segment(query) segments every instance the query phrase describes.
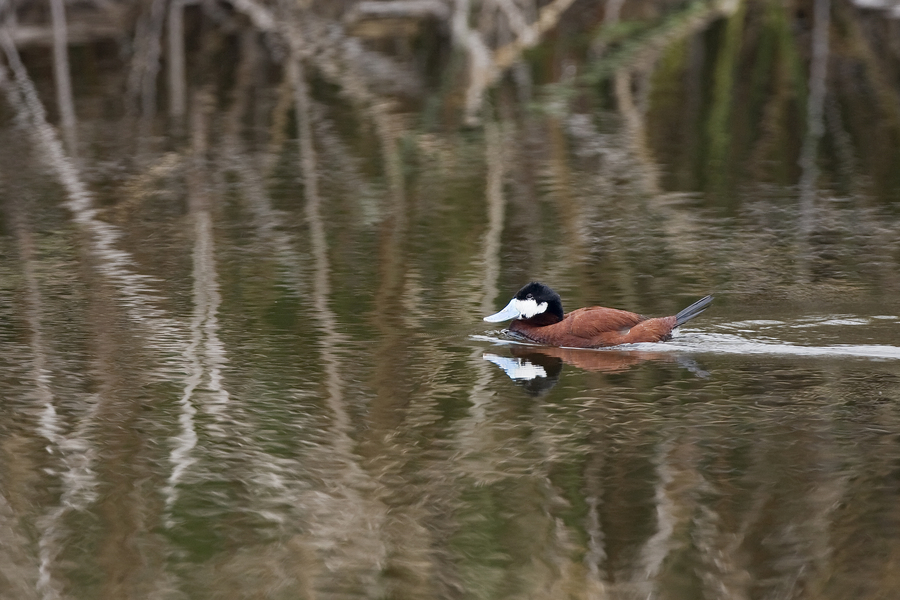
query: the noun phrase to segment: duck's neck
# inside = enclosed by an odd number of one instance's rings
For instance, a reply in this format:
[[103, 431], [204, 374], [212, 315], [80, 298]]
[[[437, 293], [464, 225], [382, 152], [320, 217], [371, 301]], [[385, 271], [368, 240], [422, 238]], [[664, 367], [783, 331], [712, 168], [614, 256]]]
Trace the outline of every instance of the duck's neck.
[[[513, 321], [513, 325], [520, 323], [529, 325], [535, 327], [540, 327], [554, 324], [560, 322], [564, 317], [555, 313], [552, 313], [548, 311], [534, 316], [528, 319]], [[515, 329], [512, 325], [511, 328]]]

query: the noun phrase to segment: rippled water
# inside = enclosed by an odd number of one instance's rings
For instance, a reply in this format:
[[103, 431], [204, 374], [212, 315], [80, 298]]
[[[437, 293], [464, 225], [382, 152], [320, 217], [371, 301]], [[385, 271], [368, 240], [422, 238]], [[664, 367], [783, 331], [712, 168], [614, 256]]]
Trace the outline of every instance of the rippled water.
[[[521, 72], [490, 96], [483, 121], [465, 126], [442, 114], [461, 110], [453, 57], [433, 58], [448, 81], [421, 80], [421, 97], [396, 105], [356, 67], [369, 49], [349, 43], [286, 67], [266, 40], [204, 32], [221, 81], [190, 84], [186, 119], [126, 111], [114, 85], [122, 66], [99, 46], [83, 59], [74, 132], [57, 123], [44, 54], [4, 48], [0, 138], [0, 598], [891, 598], [900, 587], [895, 568], [900, 549], [900, 235], [894, 154], [878, 151], [892, 122], [856, 118], [839, 69], [823, 102], [827, 129], [816, 169], [798, 159], [810, 136], [800, 124], [774, 126], [793, 95], [776, 89], [765, 105], [761, 137], [744, 156], [740, 127], [692, 137], [709, 109], [699, 100], [696, 76], [724, 54], [734, 28], [704, 16], [649, 59], [569, 62], [562, 54], [549, 63], [580, 76], [542, 91]], [[708, 292], [717, 300], [669, 342], [592, 350], [527, 345], [483, 321], [530, 279], [544, 280], [559, 292], [567, 309], [597, 304], [668, 316]], [[739, 124], [760, 116], [736, 96], [730, 105]]]

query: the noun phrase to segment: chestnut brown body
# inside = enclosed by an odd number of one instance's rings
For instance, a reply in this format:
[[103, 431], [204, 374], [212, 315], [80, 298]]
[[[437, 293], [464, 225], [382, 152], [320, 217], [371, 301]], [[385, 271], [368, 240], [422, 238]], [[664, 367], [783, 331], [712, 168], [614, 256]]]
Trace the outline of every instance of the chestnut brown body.
[[575, 310], [565, 315], [561, 321], [542, 325], [538, 319], [514, 320], [508, 328], [537, 343], [555, 346], [581, 348], [598, 348], [633, 343], [666, 341], [670, 338], [676, 323], [676, 316], [648, 318], [632, 312], [602, 307], [590, 307]]

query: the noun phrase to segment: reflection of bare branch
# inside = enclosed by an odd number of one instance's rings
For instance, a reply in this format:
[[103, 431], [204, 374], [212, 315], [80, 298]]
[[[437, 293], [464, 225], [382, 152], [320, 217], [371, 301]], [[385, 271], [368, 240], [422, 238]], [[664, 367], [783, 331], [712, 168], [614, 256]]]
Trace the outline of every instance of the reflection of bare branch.
[[507, 18], [510, 27], [516, 35], [516, 40], [493, 51], [489, 48], [482, 33], [469, 26], [470, 0], [456, 0], [455, 9], [452, 21], [453, 40], [466, 51], [469, 57], [469, 85], [466, 92], [465, 113], [466, 123], [477, 124], [485, 90], [499, 79], [501, 75], [518, 61], [524, 51], [536, 45], [544, 34], [555, 27], [564, 12], [575, 0], [556, 0], [541, 8], [537, 20], [526, 26], [522, 13], [508, 0], [492, 0]]
[[[67, 157], [53, 128], [47, 123], [45, 111], [9, 37], [0, 30], [0, 40], [16, 79], [14, 85], [4, 85], [7, 96], [20, 118], [28, 122], [37, 154], [57, 177], [64, 191], [64, 203], [85, 235], [92, 264], [117, 291], [117, 299], [128, 317], [140, 327], [145, 347], [155, 350], [162, 366], [153, 373], [178, 381], [183, 374], [177, 352], [182, 348], [178, 324], [165, 318], [153, 304], [154, 292], [149, 286], [149, 279], [133, 272], [131, 257], [116, 248], [117, 230], [97, 219], [92, 197], [71, 160]], [[41, 414], [40, 432], [54, 445], [54, 454], [61, 458], [63, 468], [47, 470], [52, 474], [59, 474], [62, 490], [58, 504], [47, 510], [38, 521], [41, 537], [38, 543], [40, 573], [37, 585], [46, 599], [58, 597], [57, 573], [61, 570], [56, 557], [68, 549], [66, 545], [68, 530], [63, 526], [72, 513], [86, 510], [95, 501], [94, 446], [91, 442], [96, 436], [91, 430], [95, 425], [97, 411], [109, 408], [108, 399], [111, 390], [109, 364], [102, 364], [110, 347], [101, 339], [97, 362], [100, 367], [101, 386], [88, 398], [79, 398], [74, 404], [73, 424], [68, 434], [63, 433], [66, 422], [50, 403]], [[115, 556], [116, 573], [110, 577], [116, 589], [122, 585], [124, 573], [134, 566], [122, 554], [121, 540], [133, 538], [132, 524], [119, 518], [134, 507], [118, 504], [108, 541], [100, 551], [99, 562], [103, 562], [110, 556]], [[155, 586], [164, 585], [165, 578], [148, 576]], [[126, 482], [131, 494], [133, 482]], [[123, 393], [124, 386], [116, 389], [119, 394]], [[138, 389], [141, 385], [130, 380]], [[123, 416], [118, 412], [113, 419]]]
[[673, 196], [663, 193], [659, 183], [659, 167], [650, 147], [646, 123], [648, 106], [646, 95], [650, 89], [651, 65], [656, 57], [648, 52], [630, 67], [623, 67], [615, 73], [614, 78], [617, 107], [622, 119], [623, 125], [619, 134], [619, 148], [625, 149], [629, 153], [630, 177], [637, 194], [647, 197], [652, 211], [661, 217], [660, 221], [665, 232], [667, 243], [681, 255], [686, 262], [694, 261], [697, 252], [695, 242], [703, 230], [693, 213], [672, 206]]
[[411, 18], [415, 19], [434, 18], [441, 20], [447, 19], [450, 14], [447, 4], [441, 0], [393, 0], [371, 1], [362, 0], [353, 5], [344, 18], [350, 24], [366, 18]]
[[85, 184], [75, 166], [65, 152], [54, 129], [47, 121], [46, 112], [9, 36], [4, 30], [0, 28], [0, 42], [15, 77], [15, 86], [6, 86], [8, 98], [19, 114], [28, 120], [40, 156], [57, 177], [66, 194], [65, 206], [71, 211], [74, 221], [89, 234], [91, 252], [99, 259], [96, 268], [117, 286], [123, 305], [132, 319], [145, 327], [155, 339], [153, 347], [161, 353], [180, 352], [183, 342], [179, 323], [164, 316], [163, 312], [154, 305], [156, 294], [152, 287], [152, 278], [133, 271], [133, 257], [115, 247], [120, 234], [116, 228], [98, 219], [93, 196]]
[[[64, 584], [59, 581], [61, 568], [58, 557], [65, 549], [65, 542], [70, 533], [63, 520], [73, 513], [85, 510], [96, 501], [96, 480], [94, 469], [96, 450], [90, 440], [89, 431], [94, 425], [99, 403], [94, 395], [80, 398], [75, 407], [75, 416], [59, 410], [60, 402], [51, 387], [54, 374], [50, 366], [52, 336], [45, 336], [44, 301], [39, 278], [37, 250], [27, 217], [21, 207], [11, 203], [9, 209], [12, 228], [16, 234], [25, 287], [23, 312], [29, 335], [31, 395], [37, 417], [35, 431], [44, 441], [44, 448], [53, 461], [52, 466], [43, 467], [46, 473], [59, 481], [62, 492], [58, 500], [37, 519], [35, 524], [39, 533], [37, 579], [34, 587], [45, 600], [59, 598]], [[9, 85], [4, 79], [5, 73], [0, 73], [0, 85]]]
[[[83, 2], [78, 5], [84, 11], [76, 18], [70, 19], [66, 26], [66, 37], [69, 44], [83, 44], [106, 40], [121, 40], [122, 33], [128, 26], [126, 20], [128, 9], [124, 7], [124, 3], [112, 2], [96, 2], [88, 8]], [[50, 26], [41, 24], [15, 21], [15, 8], [29, 4], [7, 2], [11, 19], [4, 24], [9, 28], [13, 43], [19, 48], [34, 46], [54, 46], [56, 37], [55, 24], [52, 13]], [[2, 20], [4, 10], [0, 10], [0, 20]]]
[[[643, 71], [634, 72], [624, 68], [616, 75], [615, 86], [617, 104], [622, 115], [623, 125], [616, 133], [600, 133], [592, 115], [573, 114], [568, 118], [566, 132], [574, 153], [579, 157], [596, 159], [597, 165], [590, 175], [590, 192], [567, 201], [572, 207], [568, 236], [588, 249], [597, 243], [599, 229], [613, 228], [620, 233], [623, 226], [633, 228], [627, 236], [603, 234], [604, 244], [613, 248], [606, 259], [617, 266], [611, 270], [619, 276], [618, 283], [625, 299], [639, 303], [633, 276], [634, 267], [629, 264], [629, 248], [625, 241], [651, 236], [657, 241], [661, 240], [687, 264], [694, 264], [703, 250], [702, 242], [705, 230], [696, 213], [679, 206], [685, 198], [676, 194], [666, 194], [659, 191], [657, 180], [658, 167], [646, 141], [645, 110], [634, 96], [634, 78], [645, 81], [650, 75]], [[565, 266], [571, 266], [573, 261], [589, 254], [589, 250], [580, 250], [572, 243], [576, 256], [565, 259]], [[614, 221], [614, 227], [604, 216], [611, 211], [630, 215], [627, 219]], [[646, 227], [648, 211], [659, 228], [651, 230]], [[568, 184], [571, 189], [577, 191], [579, 186]]]
[[525, 16], [513, 0], [493, 0], [505, 16], [513, 33], [521, 39], [530, 39], [533, 33], [530, 29]]
[[376, 134], [381, 144], [382, 158], [385, 164], [385, 173], [391, 194], [392, 203], [395, 210], [394, 218], [405, 219], [405, 212], [402, 208], [405, 201], [402, 167], [402, 163], [397, 142], [403, 133], [402, 119], [391, 112], [392, 103], [375, 95], [366, 84], [367, 78], [360, 66], [363, 55], [357, 41], [344, 38], [338, 40], [339, 55], [330, 59], [320, 54], [312, 55], [317, 67], [330, 78], [338, 82], [354, 101], [365, 109], [368, 117], [374, 122]]
[[[352, 150], [336, 130], [334, 121], [326, 119], [319, 119], [316, 124], [315, 134], [321, 146], [320, 152], [329, 165], [329, 170], [332, 174], [331, 183], [339, 186], [357, 203], [356, 219], [363, 225], [370, 226], [381, 221], [384, 217], [385, 212], [382, 204], [383, 186], [371, 180], [361, 169], [362, 157], [353, 156]], [[401, 201], [395, 200], [397, 210], [404, 209]]]
[[[359, 583], [370, 587], [387, 551], [380, 533], [385, 525], [384, 506], [370, 497], [374, 482], [360, 467], [350, 435], [353, 425], [345, 403], [341, 362], [337, 351], [344, 338], [339, 331], [337, 318], [330, 306], [330, 260], [319, 186], [319, 160], [313, 133], [322, 128], [316, 126], [314, 106], [309, 96], [301, 56], [309, 56], [318, 60], [326, 75], [338, 78], [346, 77], [344, 66], [332, 56], [317, 56], [312, 50], [324, 31], [302, 36], [285, 29], [284, 36], [292, 41], [291, 57], [287, 62], [286, 91], [292, 91], [300, 151], [300, 171], [305, 199], [305, 211], [313, 260], [311, 285], [307, 287], [304, 300], [311, 305], [311, 314], [321, 336], [319, 346], [324, 373], [325, 399], [331, 423], [326, 444], [322, 444], [320, 460], [333, 483], [314, 493], [300, 493], [293, 503], [301, 507], [309, 532], [304, 545], [318, 553], [321, 560], [330, 565], [338, 565], [348, 587]], [[388, 179], [402, 220], [402, 173], [390, 118], [382, 106], [362, 87], [357, 79], [354, 83], [354, 98], [370, 108], [385, 148], [388, 165]], [[241, 112], [240, 103], [235, 102], [226, 144], [233, 152], [239, 148], [237, 126]], [[267, 13], [259, 5], [250, 7], [258, 19], [265, 21]], [[254, 181], [259, 178], [251, 174], [246, 182]], [[352, 538], [353, 544], [340, 542]], [[249, 173], [246, 166], [241, 172]]]
[[[265, 7], [251, 0], [237, 0], [234, 7], [243, 12], [263, 31], [277, 32], [291, 49], [292, 56], [311, 61], [326, 78], [339, 84], [354, 103], [363, 108], [375, 124], [376, 132], [381, 143], [386, 174], [394, 202], [402, 205], [404, 192], [401, 160], [396, 143], [402, 133], [402, 121], [389, 110], [393, 103], [373, 93], [372, 88], [390, 80], [405, 82], [400, 85], [406, 87], [419, 85], [409, 81], [408, 69], [401, 68], [385, 57], [379, 56], [365, 50], [357, 40], [347, 37], [335, 23], [324, 20], [307, 11], [295, 16], [296, 6], [283, 6], [284, 18], [279, 20]], [[396, 218], [403, 218], [403, 211], [397, 211]]]
[[70, 75], [68, 56], [66, 17], [65, 13], [64, 0], [50, 0], [53, 32], [53, 43], [54, 57], [53, 64], [58, 103], [64, 134], [70, 153], [75, 153], [77, 144], [76, 133], [76, 122]]
[[[487, 174], [486, 195], [488, 207], [488, 226], [483, 240], [481, 269], [483, 273], [481, 300], [479, 307], [481, 312], [490, 312], [497, 295], [497, 283], [500, 272], [501, 240], [504, 222], [505, 200], [502, 187], [505, 174], [505, 166], [501, 127], [495, 123], [489, 123], [485, 130], [485, 159], [488, 170]], [[469, 393], [470, 408], [469, 417], [460, 423], [457, 440], [461, 453], [475, 457], [464, 461], [467, 467], [475, 470], [480, 481], [495, 477], [501, 470], [487, 461], [484, 465], [479, 458], [479, 449], [493, 445], [493, 429], [485, 423], [490, 395], [489, 384], [494, 374], [489, 365], [481, 359], [481, 351], [477, 349], [470, 358], [478, 377]]]
[[[590, 84], [604, 79], [624, 65], [635, 63], [642, 64], [676, 42], [700, 31], [709, 25], [713, 20], [733, 14], [742, 4], [740, 0], [716, 0], [710, 3], [703, 0], [696, 0], [645, 34], [623, 45], [622, 49], [596, 62], [587, 68], [572, 83], [576, 85]], [[601, 35], [606, 31], [602, 28]], [[602, 46], [602, 41], [597, 42]]]
[[538, 19], [522, 30], [514, 41], [498, 49], [494, 56], [494, 80], [501, 73], [512, 65], [521, 55], [526, 50], [535, 46], [544, 34], [556, 27], [563, 14], [575, 0], [555, 0], [540, 9]]

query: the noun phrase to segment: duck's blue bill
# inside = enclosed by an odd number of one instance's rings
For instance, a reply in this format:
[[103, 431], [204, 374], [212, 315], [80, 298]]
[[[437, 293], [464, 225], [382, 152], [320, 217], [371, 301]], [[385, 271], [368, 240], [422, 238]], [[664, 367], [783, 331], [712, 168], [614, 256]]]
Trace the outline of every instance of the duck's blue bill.
[[520, 317], [520, 312], [516, 305], [517, 303], [514, 297], [505, 308], [494, 314], [483, 318], [484, 321], [489, 322], [500, 322], [509, 320]]

